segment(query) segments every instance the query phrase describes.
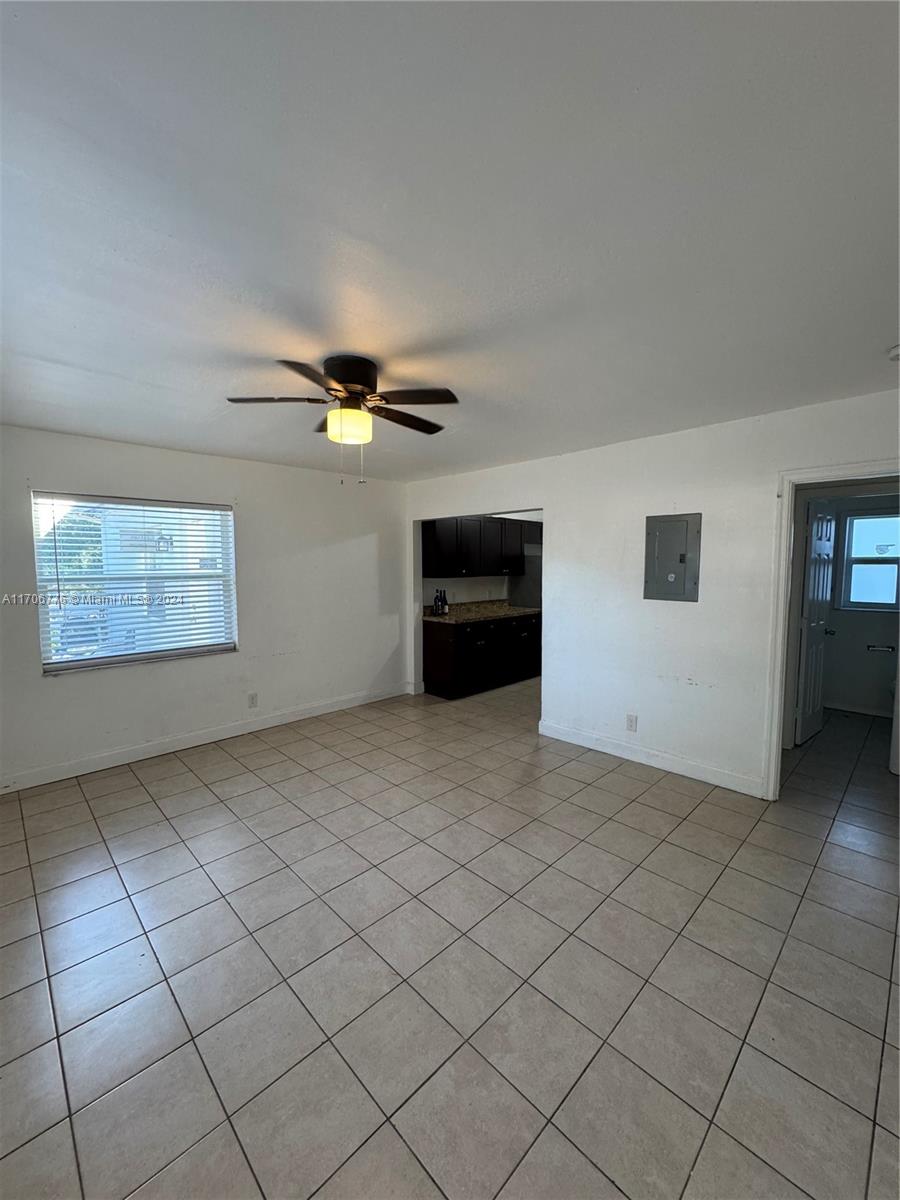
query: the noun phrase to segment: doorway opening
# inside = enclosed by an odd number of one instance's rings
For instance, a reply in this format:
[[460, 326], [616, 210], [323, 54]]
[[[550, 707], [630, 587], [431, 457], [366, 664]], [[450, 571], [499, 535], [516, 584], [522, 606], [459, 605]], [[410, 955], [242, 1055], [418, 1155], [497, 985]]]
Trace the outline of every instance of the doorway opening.
[[898, 591], [900, 578], [900, 485], [896, 476], [802, 483], [792, 489], [790, 579], [786, 624], [779, 785], [784, 798], [798, 790], [833, 802], [841, 799], [853, 776], [879, 778], [884, 785], [889, 764], [892, 728], [896, 715]]
[[527, 510], [460, 515], [421, 521], [420, 558], [414, 569], [418, 680], [425, 693], [451, 701], [531, 680], [539, 688], [542, 647], [542, 594], [543, 510]]

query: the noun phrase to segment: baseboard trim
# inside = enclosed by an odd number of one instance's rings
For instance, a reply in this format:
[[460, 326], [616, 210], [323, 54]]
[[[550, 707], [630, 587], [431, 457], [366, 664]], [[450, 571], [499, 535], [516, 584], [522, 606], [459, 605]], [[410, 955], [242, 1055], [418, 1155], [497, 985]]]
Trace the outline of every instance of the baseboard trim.
[[543, 735], [628, 759], [632, 761], [680, 774], [748, 795], [768, 799], [774, 799], [763, 794], [765, 790], [761, 777], [748, 777], [707, 764], [698, 762], [673, 754], [652, 749], [632, 742], [606, 737], [589, 731], [541, 720], [538, 731]]
[[386, 690], [353, 693], [307, 704], [294, 709], [270, 713], [216, 727], [196, 730], [182, 735], [175, 735], [140, 744], [103, 752], [80, 759], [25, 771], [0, 781], [0, 794], [54, 782], [58, 780], [89, 773], [166, 753], [186, 749], [231, 737], [342, 709], [355, 707], [400, 695], [411, 694], [413, 685], [403, 681]]

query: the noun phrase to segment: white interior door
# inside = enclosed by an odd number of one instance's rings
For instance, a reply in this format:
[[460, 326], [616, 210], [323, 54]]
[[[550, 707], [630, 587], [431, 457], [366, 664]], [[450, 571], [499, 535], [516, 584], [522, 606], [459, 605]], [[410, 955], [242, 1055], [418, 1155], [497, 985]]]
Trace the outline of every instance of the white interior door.
[[796, 743], [802, 743], [817, 733], [824, 724], [823, 692], [826, 622], [832, 596], [836, 522], [834, 502], [825, 500], [810, 500], [807, 509], [806, 546], [803, 597], [801, 618], [800, 654], [796, 724]]

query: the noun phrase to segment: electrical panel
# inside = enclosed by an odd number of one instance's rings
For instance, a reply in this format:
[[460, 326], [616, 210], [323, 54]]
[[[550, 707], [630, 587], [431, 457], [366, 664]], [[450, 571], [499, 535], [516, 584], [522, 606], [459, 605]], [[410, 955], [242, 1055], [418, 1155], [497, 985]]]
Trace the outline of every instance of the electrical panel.
[[647, 516], [646, 526], [644, 599], [698, 602], [701, 528], [701, 513]]

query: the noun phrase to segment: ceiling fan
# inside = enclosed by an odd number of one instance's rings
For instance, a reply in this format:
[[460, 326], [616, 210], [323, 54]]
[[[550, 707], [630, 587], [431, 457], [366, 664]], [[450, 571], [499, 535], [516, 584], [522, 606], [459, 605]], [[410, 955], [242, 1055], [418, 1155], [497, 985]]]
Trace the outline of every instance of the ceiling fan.
[[372, 441], [373, 416], [431, 436], [441, 430], [443, 426], [408, 413], [394, 410], [396, 405], [457, 404], [459, 399], [447, 388], [432, 388], [377, 391], [377, 363], [367, 358], [354, 355], [336, 355], [325, 359], [322, 371], [310, 364], [288, 360], [277, 360], [281, 365], [313, 382], [327, 394], [327, 398], [293, 397], [254, 397], [228, 398], [230, 403], [241, 404], [290, 403], [336, 404], [316, 428], [316, 432], [326, 432], [329, 439], [340, 444], [363, 445]]

